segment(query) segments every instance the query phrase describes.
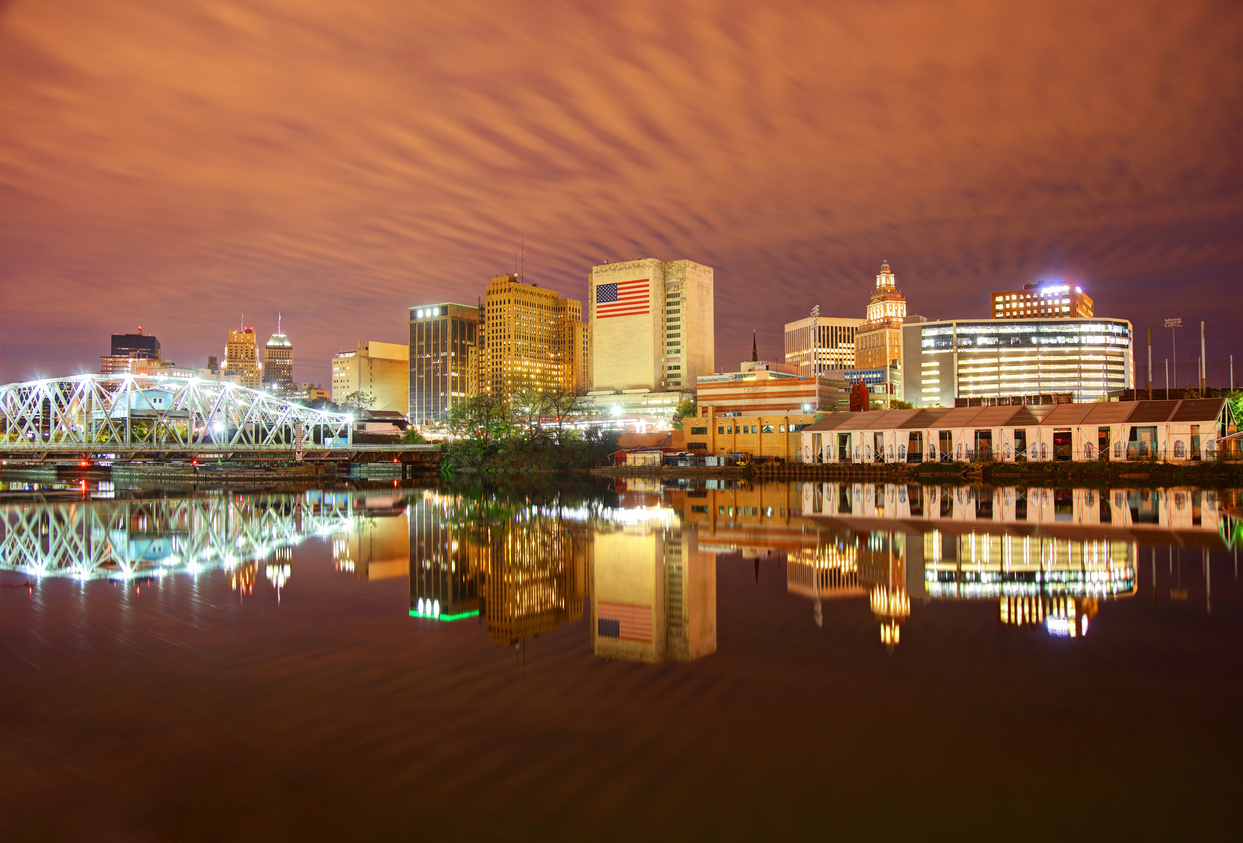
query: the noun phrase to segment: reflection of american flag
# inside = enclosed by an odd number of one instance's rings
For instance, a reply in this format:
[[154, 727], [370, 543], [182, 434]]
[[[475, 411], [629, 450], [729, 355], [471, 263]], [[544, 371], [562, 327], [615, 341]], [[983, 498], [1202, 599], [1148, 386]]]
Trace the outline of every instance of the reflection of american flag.
[[625, 640], [651, 643], [652, 639], [651, 624], [651, 607], [627, 604], [611, 603], [601, 601], [597, 603], [598, 634], [602, 637], [611, 637]]
[[627, 281], [596, 285], [596, 318], [604, 318], [646, 314], [650, 312], [649, 303], [649, 279]]

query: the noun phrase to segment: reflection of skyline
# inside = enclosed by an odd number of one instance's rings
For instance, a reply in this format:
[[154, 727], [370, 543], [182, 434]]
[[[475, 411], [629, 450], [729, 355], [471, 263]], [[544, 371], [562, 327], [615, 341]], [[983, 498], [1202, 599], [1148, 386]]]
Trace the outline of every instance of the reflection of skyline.
[[643, 662], [690, 661], [717, 651], [716, 555], [700, 548], [695, 528], [656, 522], [596, 531], [592, 543], [592, 643], [595, 654], [604, 658]]
[[785, 551], [787, 591], [813, 600], [815, 621], [820, 624], [824, 600], [866, 598], [887, 647], [899, 644], [901, 627], [921, 601], [987, 600], [997, 605], [997, 621], [1009, 625], [1039, 624], [1056, 636], [1082, 636], [1103, 601], [1133, 595], [1137, 589], [1138, 539], [1196, 545], [1214, 544], [1238, 531], [1238, 525], [1214, 493], [1196, 490], [984, 489], [849, 482], [670, 491], [685, 520], [698, 526], [700, 546], [753, 559]]
[[489, 636], [500, 646], [511, 646], [528, 637], [553, 630], [563, 622], [581, 619], [586, 565], [586, 529], [583, 521], [567, 519], [558, 508], [543, 508], [482, 497], [476, 499], [427, 491], [412, 508], [410, 523], [410, 615], [443, 621], [483, 616]]
[[[225, 569], [235, 588], [249, 594], [256, 580], [258, 563], [265, 563], [265, 577], [279, 588], [291, 577], [290, 549], [310, 537], [347, 537], [374, 502], [354, 495], [311, 491], [300, 494], [224, 495], [184, 498], [90, 500], [70, 503], [23, 503], [0, 507], [0, 568], [21, 571], [34, 577], [63, 576], [84, 580], [104, 578], [118, 580]], [[384, 509], [405, 504], [389, 499]]]

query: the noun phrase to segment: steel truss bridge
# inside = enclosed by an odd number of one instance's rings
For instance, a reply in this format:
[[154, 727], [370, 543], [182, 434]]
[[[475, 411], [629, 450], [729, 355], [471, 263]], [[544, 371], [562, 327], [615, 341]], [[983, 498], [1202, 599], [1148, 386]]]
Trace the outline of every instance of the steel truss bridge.
[[138, 460], [211, 459], [347, 460], [388, 459], [407, 462], [420, 451], [435, 452], [430, 446], [355, 445], [352, 416], [323, 411], [282, 400], [266, 393], [226, 383], [158, 377], [85, 374], [71, 377], [0, 385], [0, 459], [41, 462], [108, 459], [121, 461]]
[[349, 534], [366, 514], [361, 498], [312, 492], [299, 496], [276, 495], [240, 497], [229, 495], [200, 498], [102, 501], [96, 500], [54, 504], [28, 503], [0, 506], [0, 570], [17, 570], [33, 577], [58, 576], [87, 580], [100, 578], [127, 579], [184, 572], [195, 573], [218, 568], [230, 570], [259, 560], [278, 565], [287, 562], [292, 547], [313, 536], [326, 537]]

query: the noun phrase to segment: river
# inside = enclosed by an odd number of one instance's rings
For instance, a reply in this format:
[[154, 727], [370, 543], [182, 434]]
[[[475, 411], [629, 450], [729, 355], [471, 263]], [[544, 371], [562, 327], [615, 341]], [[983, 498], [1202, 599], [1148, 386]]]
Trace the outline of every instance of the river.
[[1241, 778], [1243, 595], [1237, 575], [1243, 496], [1232, 491], [929, 486], [866, 483], [631, 480], [541, 485], [339, 488], [280, 493], [5, 482], [0, 493], [0, 840], [745, 840], [790, 838], [1007, 840], [1180, 838], [1232, 831]]

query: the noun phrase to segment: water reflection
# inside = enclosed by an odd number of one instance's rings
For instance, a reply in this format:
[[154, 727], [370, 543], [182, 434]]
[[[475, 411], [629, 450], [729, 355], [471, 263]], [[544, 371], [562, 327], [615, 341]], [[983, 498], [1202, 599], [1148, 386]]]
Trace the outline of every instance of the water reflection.
[[[0, 567], [29, 575], [121, 580], [223, 569], [233, 590], [247, 596], [265, 582], [278, 596], [295, 581], [295, 546], [313, 536], [328, 542], [335, 571], [362, 581], [407, 577], [410, 617], [441, 624], [474, 619], [497, 646], [508, 648], [565, 625], [585, 621], [591, 649], [600, 658], [645, 662], [690, 661], [717, 651], [717, 565], [753, 564], [758, 586], [762, 560], [784, 573], [786, 591], [810, 601], [812, 620], [822, 626], [827, 611], [870, 611], [885, 648], [899, 647], [911, 619], [931, 604], [981, 600], [994, 605], [996, 622], [1010, 629], [1038, 626], [1052, 636], [1082, 638], [1108, 601], [1132, 598], [1140, 589], [1140, 546], [1153, 547], [1151, 577], [1156, 600], [1156, 545], [1183, 548], [1236, 547], [1243, 535], [1239, 494], [1195, 490], [992, 488], [854, 483], [712, 484], [669, 486], [650, 480], [615, 488], [538, 496], [493, 490], [343, 491], [137, 499], [107, 488], [107, 498], [54, 502], [26, 501], [0, 506]], [[1170, 600], [1188, 599], [1170, 549]], [[1204, 555], [1205, 611], [1211, 610], [1211, 571]]]
[[292, 548], [311, 537], [329, 537], [347, 548], [349, 535], [371, 515], [398, 512], [405, 506], [401, 496], [379, 498], [311, 491], [297, 495], [280, 494], [218, 495], [191, 498], [103, 499], [46, 503], [25, 502], [0, 506], [0, 567], [38, 577], [67, 576], [82, 580], [105, 578], [124, 580], [183, 572], [193, 574], [214, 569], [227, 569], [235, 589], [250, 593], [262, 563], [266, 578], [281, 587], [291, 576]]

